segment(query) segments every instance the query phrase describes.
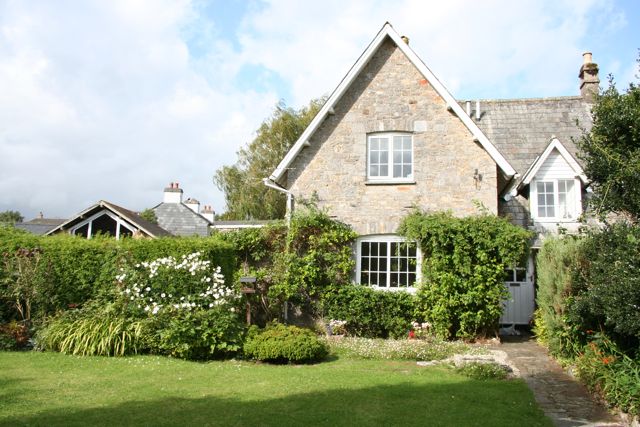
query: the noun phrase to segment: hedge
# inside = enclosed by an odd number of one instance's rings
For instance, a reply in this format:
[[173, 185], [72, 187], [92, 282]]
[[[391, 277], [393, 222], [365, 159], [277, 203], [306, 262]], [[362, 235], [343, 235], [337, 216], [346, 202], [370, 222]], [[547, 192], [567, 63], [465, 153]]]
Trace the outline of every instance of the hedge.
[[[210, 260], [213, 265], [219, 265], [227, 282], [235, 280], [236, 257], [234, 247], [218, 237], [210, 237], [143, 239], [130, 239], [116, 240], [110, 237], [88, 239], [66, 235], [46, 236], [36, 236], [23, 231], [0, 226], [0, 296], [5, 294], [7, 283], [14, 271], [7, 271], [12, 268], [7, 261], [16, 254], [17, 248], [40, 248], [40, 261], [38, 267], [38, 281], [43, 284], [34, 304], [32, 317], [47, 315], [71, 305], [80, 305], [112, 287], [118, 270], [126, 262], [141, 262], [170, 255], [178, 256], [199, 251], [205, 260]], [[16, 316], [8, 307], [9, 301], [5, 299], [1, 305], [0, 314], [6, 321]]]

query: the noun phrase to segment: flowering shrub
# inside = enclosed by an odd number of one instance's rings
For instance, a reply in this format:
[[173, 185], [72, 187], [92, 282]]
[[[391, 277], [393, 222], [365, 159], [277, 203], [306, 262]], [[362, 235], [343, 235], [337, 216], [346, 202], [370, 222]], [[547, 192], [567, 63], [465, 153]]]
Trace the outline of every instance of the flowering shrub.
[[219, 267], [214, 269], [209, 260], [203, 260], [201, 253], [196, 252], [177, 258], [170, 256], [121, 267], [115, 278], [117, 287], [91, 302], [81, 310], [72, 310], [57, 317], [39, 334], [39, 340], [44, 348], [75, 354], [123, 355], [128, 353], [148, 351], [188, 359], [205, 359], [227, 355], [240, 349], [242, 340], [243, 328], [236, 309], [240, 294], [225, 284]]
[[425, 339], [432, 335], [432, 326], [430, 322], [424, 322], [420, 323], [420, 322], [415, 321], [411, 323], [412, 328], [410, 332], [413, 332], [413, 336], [410, 338]]
[[346, 332], [345, 326], [347, 322], [343, 320], [339, 320], [331, 319], [329, 322], [329, 327], [332, 335], [344, 335]]
[[224, 278], [218, 266], [212, 273], [209, 260], [202, 260], [200, 252], [184, 255], [178, 260], [171, 256], [160, 258], [150, 262], [140, 262], [129, 268], [122, 267], [116, 279], [121, 290], [119, 295], [135, 307], [132, 308], [154, 315], [163, 310], [191, 310], [212, 308], [216, 306], [227, 305], [231, 311], [235, 310], [231, 305], [240, 298], [240, 294], [232, 288], [225, 285]]

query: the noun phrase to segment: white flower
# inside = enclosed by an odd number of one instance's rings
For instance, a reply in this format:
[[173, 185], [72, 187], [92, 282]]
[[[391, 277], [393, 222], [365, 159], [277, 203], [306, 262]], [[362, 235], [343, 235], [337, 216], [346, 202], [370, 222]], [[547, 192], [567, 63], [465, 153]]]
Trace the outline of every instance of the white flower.
[[158, 313], [156, 312], [158, 312], [160, 308], [159, 306], [155, 306], [152, 311], [152, 315], [153, 313], [154, 315]]
[[234, 307], [231, 307], [230, 310], [231, 312], [235, 312], [236, 311]]
[[183, 296], [179, 298], [181, 299], [179, 300], [184, 301], [185, 297]]
[[144, 312], [149, 311], [150, 307], [149, 306], [145, 306], [144, 311], [146, 311]]
[[161, 298], [165, 298], [166, 296], [166, 294], [165, 293], [161, 293]]
[[150, 290], [151, 292], [151, 288], [147, 286], [145, 289], [145, 291], [149, 292]]
[[128, 294], [132, 291], [128, 288], [126, 289], [125, 289], [124, 293]]
[[130, 299], [132, 302], [134, 300], [134, 296], [131, 296]]

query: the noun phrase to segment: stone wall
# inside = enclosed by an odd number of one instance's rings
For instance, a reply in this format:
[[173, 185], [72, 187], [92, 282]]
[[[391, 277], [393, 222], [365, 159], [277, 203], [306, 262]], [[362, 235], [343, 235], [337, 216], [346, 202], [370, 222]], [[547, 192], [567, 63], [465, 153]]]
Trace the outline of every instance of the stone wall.
[[[460, 217], [478, 212], [477, 203], [484, 205], [490, 212], [497, 213], [497, 173], [496, 164], [481, 146], [474, 142], [472, 134], [456, 116], [448, 110], [445, 102], [391, 40], [387, 39], [334, 107], [335, 114], [328, 116], [310, 140], [310, 146], [303, 149], [291, 165], [287, 175], [287, 185], [298, 199], [317, 197], [319, 207], [328, 209], [329, 214], [350, 225], [361, 235], [371, 234], [394, 233], [401, 219], [415, 207], [435, 211], [449, 210]], [[367, 182], [367, 134], [382, 131], [400, 131], [413, 133], [413, 177], [415, 182], [410, 184], [376, 184]], [[477, 169], [482, 179], [473, 179]]]

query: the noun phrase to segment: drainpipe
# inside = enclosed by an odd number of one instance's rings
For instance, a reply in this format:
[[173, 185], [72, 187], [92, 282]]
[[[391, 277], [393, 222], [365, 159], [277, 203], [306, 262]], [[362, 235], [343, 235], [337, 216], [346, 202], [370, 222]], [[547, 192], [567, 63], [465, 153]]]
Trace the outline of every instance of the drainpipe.
[[[286, 218], [287, 230], [289, 230], [291, 224], [291, 220], [293, 208], [293, 194], [269, 178], [263, 178], [263, 184], [268, 187], [276, 190], [286, 194], [287, 196], [286, 214]], [[283, 316], [286, 324], [288, 320], [288, 301], [284, 301], [284, 309]], [[289, 250], [287, 244], [287, 251]]]
[[288, 228], [291, 222], [291, 218], [293, 211], [293, 194], [269, 178], [263, 178], [263, 184], [268, 187], [276, 190], [286, 194], [287, 195], [286, 214], [286, 222]]

